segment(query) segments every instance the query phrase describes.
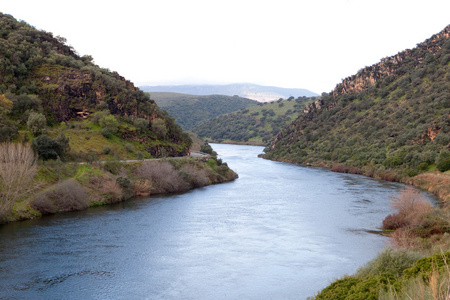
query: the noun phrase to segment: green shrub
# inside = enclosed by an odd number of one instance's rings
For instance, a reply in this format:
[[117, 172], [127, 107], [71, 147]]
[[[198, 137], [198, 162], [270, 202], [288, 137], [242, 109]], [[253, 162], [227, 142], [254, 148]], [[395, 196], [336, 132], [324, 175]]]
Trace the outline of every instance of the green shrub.
[[363, 280], [358, 278], [352, 277], [345, 277], [345, 278], [337, 280], [321, 291], [314, 299], [317, 300], [346, 300], [352, 287], [356, 285]]
[[28, 130], [34, 135], [37, 136], [46, 132], [46, 129], [47, 121], [44, 115], [40, 113], [32, 112], [31, 112], [28, 118], [27, 125]]
[[32, 142], [32, 147], [35, 152], [39, 157], [39, 159], [45, 160], [52, 159], [56, 159], [59, 157], [63, 157], [64, 151], [63, 153], [63, 149], [61, 145], [58, 141], [51, 138], [46, 135], [40, 135], [39, 137], [35, 138]]
[[404, 271], [405, 277], [406, 279], [411, 278], [421, 277], [427, 281], [432, 272], [442, 270], [447, 268], [449, 264], [450, 260], [450, 251], [442, 254], [435, 254], [431, 256], [419, 259], [414, 265], [414, 266]]
[[444, 172], [450, 170], [450, 151], [446, 150], [443, 150], [439, 155], [437, 160], [436, 162], [436, 166], [439, 171]]
[[114, 115], [105, 115], [107, 116], [103, 116], [99, 121], [99, 123], [102, 128], [107, 130], [113, 134], [115, 134], [118, 130], [119, 126], [119, 122], [118, 121]]
[[371, 276], [382, 275], [380, 274], [386, 273], [390, 274], [397, 278], [398, 278], [402, 275], [404, 270], [413, 266], [416, 261], [422, 257], [421, 255], [417, 253], [404, 250], [397, 250], [390, 248], [386, 248], [375, 258], [369, 262], [364, 266], [358, 269], [356, 276], [360, 278], [365, 278]]
[[103, 166], [105, 170], [115, 175], [118, 174], [121, 169], [122, 165], [121, 164], [118, 160], [111, 159], [107, 161], [106, 161]]

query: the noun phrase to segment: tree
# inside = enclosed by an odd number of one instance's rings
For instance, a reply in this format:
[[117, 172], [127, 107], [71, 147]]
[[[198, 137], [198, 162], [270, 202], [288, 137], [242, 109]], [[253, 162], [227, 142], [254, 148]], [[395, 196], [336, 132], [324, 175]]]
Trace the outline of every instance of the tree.
[[152, 123], [152, 131], [157, 135], [162, 138], [164, 138], [166, 134], [167, 130], [164, 120], [157, 118]]
[[9, 213], [11, 212], [14, 205], [18, 200], [33, 190], [37, 186], [32, 184], [33, 179], [37, 172], [36, 156], [33, 152], [29, 144], [13, 143], [2, 143], [0, 146], [0, 221], [5, 221]]
[[28, 129], [32, 132], [33, 135], [37, 136], [46, 132], [46, 124], [47, 122], [45, 116], [41, 113], [31, 112], [28, 118], [27, 125]]
[[102, 128], [107, 130], [114, 134], [115, 133], [119, 130], [118, 129], [119, 124], [115, 116], [113, 115], [106, 115], [99, 120], [99, 123]]
[[133, 122], [134, 126], [140, 131], [142, 132], [148, 129], [149, 125], [149, 120], [148, 120], [144, 118], [137, 118], [133, 120]]
[[6, 98], [6, 96], [2, 94], [1, 96], [0, 94], [0, 115], [7, 114], [10, 112], [13, 106], [13, 102]]
[[46, 135], [41, 135], [32, 141], [32, 147], [35, 152], [39, 157], [39, 159], [47, 160], [52, 159], [56, 159], [59, 157], [63, 157], [64, 151], [63, 153], [63, 148], [59, 142], [58, 141], [51, 138]]

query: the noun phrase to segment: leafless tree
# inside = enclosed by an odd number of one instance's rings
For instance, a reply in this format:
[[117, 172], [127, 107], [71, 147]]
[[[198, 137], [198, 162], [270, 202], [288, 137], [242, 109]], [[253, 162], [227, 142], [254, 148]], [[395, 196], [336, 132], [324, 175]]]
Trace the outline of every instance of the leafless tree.
[[6, 217], [11, 211], [15, 203], [34, 189], [36, 186], [33, 181], [38, 169], [36, 161], [36, 156], [29, 145], [24, 145], [20, 143], [1, 143], [0, 146], [0, 220]]

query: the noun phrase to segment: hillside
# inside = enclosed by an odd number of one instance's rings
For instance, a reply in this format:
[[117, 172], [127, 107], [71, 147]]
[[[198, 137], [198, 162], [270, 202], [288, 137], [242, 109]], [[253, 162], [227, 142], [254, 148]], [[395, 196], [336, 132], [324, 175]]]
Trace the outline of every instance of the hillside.
[[345, 164], [346, 166], [362, 168], [361, 172], [366, 173], [394, 169], [403, 174], [413, 176], [421, 172], [437, 168], [441, 170], [449, 170], [450, 122], [450, 79], [449, 75], [450, 51], [450, 25], [442, 31], [411, 50], [405, 50], [392, 57], [382, 59], [380, 63], [362, 69], [355, 75], [345, 79], [330, 94], [324, 94], [313, 103], [307, 106], [304, 112], [278, 135], [272, 145], [266, 149], [265, 158], [301, 163], [329, 162]]
[[286, 99], [290, 97], [311, 97], [319, 95], [306, 89], [288, 88], [284, 88], [244, 83], [238, 83], [240, 84], [217, 85], [178, 85], [156, 86], [142, 86], [140, 87], [143, 91], [152, 93], [155, 92], [171, 92], [195, 95], [224, 95], [233, 96], [237, 95], [241, 97], [252, 99], [261, 102], [268, 102], [284, 98]]
[[165, 109], [183, 129], [190, 130], [201, 121], [216, 117], [216, 116], [236, 111], [247, 107], [256, 105], [258, 102], [246, 98], [242, 98], [238, 96], [212, 95], [201, 96], [173, 93], [165, 93], [153, 92], [150, 95], [161, 109]]
[[266, 145], [272, 139], [288, 124], [297, 117], [299, 113], [303, 111], [305, 105], [313, 101], [314, 98], [299, 97], [295, 99], [291, 97], [286, 100], [280, 99], [276, 101], [268, 103], [260, 103], [256, 106], [252, 106], [233, 113], [218, 116], [218, 117], [201, 122], [191, 130], [196, 133], [201, 137], [210, 141], [219, 142], [240, 143], [260, 145]]
[[[54, 37], [52, 33], [38, 30], [23, 21], [19, 22], [9, 15], [0, 14], [0, 94], [1, 98], [0, 109], [0, 142], [7, 141], [33, 140], [44, 134], [54, 137], [61, 133], [65, 133], [66, 137], [70, 136], [69, 143], [72, 150], [70, 155], [64, 155], [73, 159], [81, 159], [90, 153], [97, 156], [103, 155], [105, 146], [114, 147], [128, 156], [136, 157], [138, 152], [144, 157], [173, 156], [183, 155], [189, 153], [190, 139], [173, 120], [157, 107], [156, 103], [130, 82], [116, 73], [95, 65], [90, 56], [80, 57], [75, 50], [65, 44], [65, 38]], [[129, 151], [123, 149], [127, 143]]]

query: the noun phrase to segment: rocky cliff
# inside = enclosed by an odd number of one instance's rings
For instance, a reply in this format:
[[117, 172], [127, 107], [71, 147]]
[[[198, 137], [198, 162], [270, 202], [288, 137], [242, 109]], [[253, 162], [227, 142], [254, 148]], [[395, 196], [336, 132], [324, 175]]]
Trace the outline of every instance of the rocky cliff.
[[411, 50], [409, 49], [403, 51], [394, 56], [383, 58], [379, 63], [362, 69], [352, 76], [345, 78], [332, 92], [334, 97], [342, 94], [359, 92], [367, 89], [375, 85], [378, 80], [386, 78], [388, 76], [398, 77], [406, 73], [406, 68], [412, 68], [422, 63], [429, 53], [433, 55], [442, 49], [444, 42], [450, 37], [450, 25], [439, 33], [434, 35], [429, 39], [424, 42], [417, 45], [417, 47]]

